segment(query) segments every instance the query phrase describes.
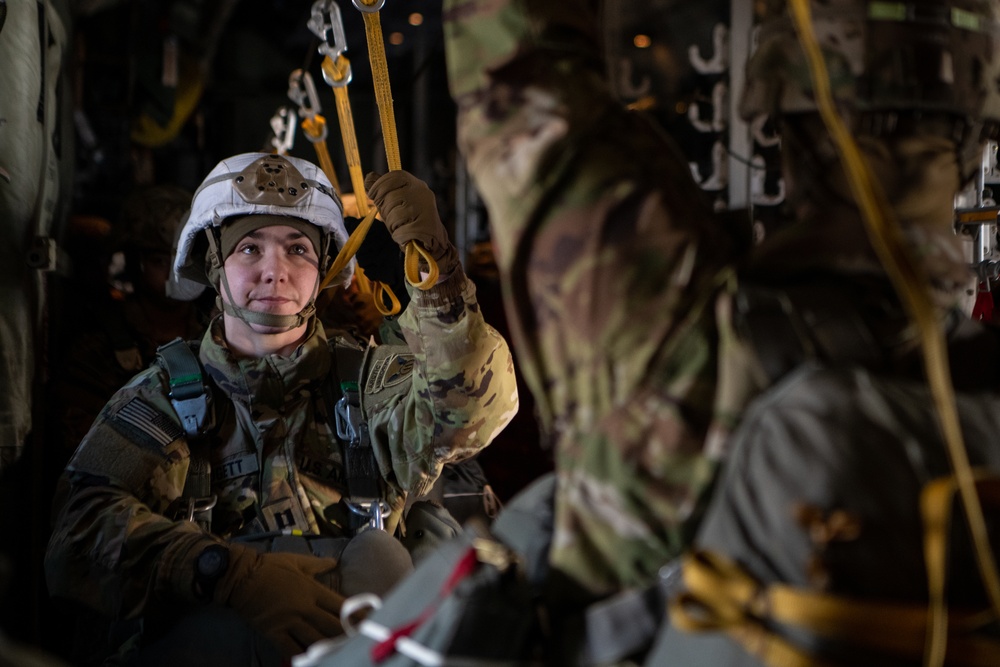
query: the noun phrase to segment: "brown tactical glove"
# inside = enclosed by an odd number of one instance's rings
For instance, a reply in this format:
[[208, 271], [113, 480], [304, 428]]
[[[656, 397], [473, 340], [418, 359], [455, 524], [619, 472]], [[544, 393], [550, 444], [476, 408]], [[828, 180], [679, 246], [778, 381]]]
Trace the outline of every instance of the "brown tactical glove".
[[437, 262], [441, 276], [446, 276], [459, 264], [458, 253], [450, 241], [438, 214], [435, 195], [425, 183], [410, 173], [400, 170], [381, 175], [370, 172], [365, 179], [365, 187], [369, 196], [375, 204], [394, 241], [402, 247], [412, 240], [418, 242]]
[[316, 578], [330, 573], [336, 566], [336, 561], [308, 555], [285, 553], [260, 553], [251, 548], [232, 542], [228, 547], [228, 566], [216, 585], [211, 597], [218, 603], [228, 606], [239, 614], [257, 631], [272, 641], [283, 654], [289, 657], [303, 652], [316, 641], [342, 634], [339, 611], [344, 598]]

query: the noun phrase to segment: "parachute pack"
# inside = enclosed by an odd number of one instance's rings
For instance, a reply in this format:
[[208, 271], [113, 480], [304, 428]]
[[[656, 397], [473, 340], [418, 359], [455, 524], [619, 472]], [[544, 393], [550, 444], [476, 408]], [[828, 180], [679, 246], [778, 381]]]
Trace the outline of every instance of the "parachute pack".
[[[630, 592], [588, 608], [576, 651], [552, 646], [567, 639], [550, 635], [539, 621], [540, 586], [546, 575], [545, 509], [550, 510], [552, 478], [540, 480], [508, 505], [492, 529], [505, 546], [465, 534], [430, 557], [384, 601], [368, 600], [370, 615], [350, 628], [356, 635], [320, 644], [294, 662], [299, 667], [332, 665], [347, 657], [352, 665], [442, 665], [545, 664], [552, 655], [568, 656], [569, 664], [605, 665], [629, 658], [632, 664], [680, 666], [791, 667], [811, 665], [917, 665], [922, 663], [979, 666], [1000, 664], [1000, 626], [985, 593], [927, 386], [918, 368], [881, 350], [860, 311], [866, 302], [822, 281], [788, 290], [742, 287], [737, 295], [739, 328], [774, 383], [751, 404], [732, 438], [726, 463], [691, 551], [667, 568], [672, 578], [643, 592]], [[995, 550], [1000, 546], [1000, 341], [997, 330], [957, 316], [948, 338], [958, 411]], [[804, 326], [819, 321], [847, 323], [841, 328]], [[618, 632], [595, 632], [605, 620]], [[637, 631], [656, 622], [645, 637]], [[527, 525], [543, 529], [525, 535]], [[505, 636], [500, 646], [488, 639]]]
[[[926, 382], [911, 368], [887, 360], [864, 327], [845, 328], [819, 341], [803, 324], [832, 303], [813, 288], [809, 306], [782, 291], [744, 292], [744, 331], [777, 382], [753, 402], [733, 436], [724, 471], [691, 552], [683, 559], [683, 590], [670, 601], [669, 624], [648, 664], [705, 665], [911, 665], [922, 664], [985, 665], [1000, 662], [1000, 626], [988, 599], [956, 492], [956, 485]], [[997, 392], [1000, 343], [996, 330], [957, 317], [948, 340], [958, 413], [994, 549], [1000, 547], [1000, 396]], [[846, 301], [836, 322], [863, 323]]]

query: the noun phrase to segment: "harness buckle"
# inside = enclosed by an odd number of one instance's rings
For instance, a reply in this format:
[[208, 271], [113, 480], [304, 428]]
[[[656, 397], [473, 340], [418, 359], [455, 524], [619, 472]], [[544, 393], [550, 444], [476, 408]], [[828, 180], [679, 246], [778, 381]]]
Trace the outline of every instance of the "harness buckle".
[[187, 499], [187, 506], [184, 518], [187, 521], [194, 522], [196, 514], [207, 512], [211, 510], [216, 506], [218, 499], [216, 494], [212, 494], [206, 497], [190, 498]]
[[357, 532], [370, 529], [385, 530], [384, 517], [390, 508], [387, 502], [382, 500], [374, 499], [369, 502], [360, 502], [346, 501], [345, 504], [349, 511], [357, 515], [368, 519], [368, 523], [360, 528]]

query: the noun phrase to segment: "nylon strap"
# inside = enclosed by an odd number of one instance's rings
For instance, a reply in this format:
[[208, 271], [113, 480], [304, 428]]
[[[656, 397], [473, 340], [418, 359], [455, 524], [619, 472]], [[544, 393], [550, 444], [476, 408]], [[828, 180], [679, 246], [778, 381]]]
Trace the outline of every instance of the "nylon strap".
[[[383, 36], [378, 11], [363, 12], [369, 56], [372, 72], [374, 89], [379, 111], [388, 168], [393, 171], [402, 169], [393, 108], [392, 96], [385, 53]], [[422, 290], [428, 290], [436, 283], [439, 274], [436, 262], [422, 246], [414, 240], [405, 246], [405, 274], [409, 283]], [[422, 257], [428, 266], [428, 278], [420, 279], [419, 261]], [[381, 0], [359, 0], [365, 5], [371, 7]]]
[[[820, 637], [846, 643], [859, 651], [874, 650], [917, 661], [924, 653], [928, 613], [925, 605], [869, 601], [833, 596], [780, 584], [763, 585], [756, 581], [738, 564], [717, 553], [700, 550], [684, 557], [683, 570], [686, 591], [670, 602], [670, 622], [679, 629], [687, 632], [724, 631], [771, 667], [801, 667], [830, 664], [790, 643], [774, 629], [773, 622], [804, 630]], [[947, 653], [949, 664], [965, 667], [988, 667], [996, 663], [1000, 641], [968, 635], [991, 619], [988, 611], [960, 611], [952, 614], [947, 625], [950, 641]]]
[[[347, 85], [350, 78], [350, 61], [340, 53], [335, 60], [326, 54], [322, 63], [323, 76], [330, 84], [334, 92], [345, 155], [359, 213], [363, 220], [362, 226], [369, 215], [369, 208], [360, 161], [360, 154], [356, 138], [353, 117], [348, 94]], [[385, 316], [395, 315], [401, 310], [400, 302], [389, 286], [377, 281], [372, 281], [373, 285], [373, 302], [380, 313]], [[370, 228], [371, 222], [368, 222], [358, 239], [352, 234], [351, 239], [339, 253], [331, 269], [323, 281], [322, 286], [326, 285], [333, 276], [337, 275], [356, 253], [364, 237]], [[384, 305], [386, 297], [389, 301], [389, 306]]]
[[[921, 512], [925, 530], [924, 551], [928, 580], [929, 602], [929, 612], [927, 620], [926, 667], [939, 667], [944, 664], [947, 651], [949, 619], [945, 596], [946, 590], [946, 570], [948, 550], [948, 539], [954, 498], [959, 486], [954, 475], [932, 481], [925, 486], [921, 495]], [[972, 470], [977, 492], [984, 503], [991, 507], [1000, 507], [1000, 478], [980, 470]]]
[[180, 338], [174, 340], [158, 348], [156, 354], [167, 373], [170, 391], [169, 397], [188, 437], [193, 439], [203, 433], [208, 417], [207, 395], [200, 362], [185, 341]]
[[379, 502], [383, 496], [382, 479], [368, 433], [368, 428], [361, 407], [361, 372], [366, 352], [347, 345], [338, 344], [333, 347], [336, 372], [330, 376], [340, 378], [338, 397], [352, 403], [357, 402], [356, 408], [360, 421], [356, 425], [359, 436], [358, 442], [344, 442], [344, 457], [345, 479], [349, 500], [353, 502]]
[[307, 137], [314, 146], [321, 168], [330, 180], [337, 193], [341, 194], [341, 188], [330, 155], [325, 139], [326, 129], [326, 120], [322, 115], [317, 114], [312, 117], [307, 117], [301, 121], [301, 125], [306, 133]]
[[201, 363], [188, 344], [179, 337], [158, 348], [156, 354], [167, 374], [171, 401], [187, 435], [190, 455], [187, 475], [176, 512], [176, 518], [196, 522], [208, 531], [211, 527], [212, 510], [218, 500], [211, 492], [211, 464], [206, 448], [206, 439], [201, 437], [208, 425], [210, 413], [208, 402], [208, 390], [204, 383]]

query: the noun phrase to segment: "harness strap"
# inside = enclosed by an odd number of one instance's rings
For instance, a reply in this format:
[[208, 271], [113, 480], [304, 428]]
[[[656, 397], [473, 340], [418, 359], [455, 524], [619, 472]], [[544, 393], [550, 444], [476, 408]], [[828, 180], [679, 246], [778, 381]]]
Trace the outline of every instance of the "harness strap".
[[367, 422], [362, 411], [359, 385], [361, 373], [365, 358], [365, 351], [349, 345], [331, 343], [337, 373], [330, 375], [342, 378], [339, 387], [327, 386], [328, 405], [335, 423], [336, 435], [343, 448], [344, 476], [347, 495], [344, 499], [351, 528], [360, 528], [366, 525], [380, 529], [384, 529], [383, 481], [371, 442]]
[[204, 383], [201, 364], [187, 343], [179, 337], [158, 348], [156, 354], [168, 375], [170, 392], [169, 396], [185, 431], [189, 438], [196, 438], [204, 432], [208, 415], [208, 394]]
[[170, 391], [169, 397], [187, 435], [190, 454], [188, 473], [181, 497], [181, 505], [177, 513], [177, 518], [195, 522], [210, 531], [212, 511], [218, 499], [211, 491], [211, 466], [204, 435], [210, 424], [210, 396], [204, 381], [201, 363], [188, 344], [179, 337], [157, 349], [157, 357], [167, 373]]
[[[794, 644], [779, 633], [773, 622], [804, 629], [817, 635], [847, 643], [855, 650], [874, 650], [916, 660], [923, 656], [927, 616], [927, 606], [851, 600], [775, 584], [764, 586], [755, 581], [737, 564], [716, 553], [698, 552], [686, 557], [683, 566], [684, 578], [688, 591], [672, 601], [669, 608], [671, 624], [687, 632], [723, 631], [771, 667], [808, 667], [831, 664]], [[950, 664], [965, 667], [988, 667], [995, 664], [1000, 645], [996, 640], [966, 635], [984, 621], [984, 612], [953, 612], [949, 619], [949, 630], [955, 634], [949, 638], [947, 655]]]

